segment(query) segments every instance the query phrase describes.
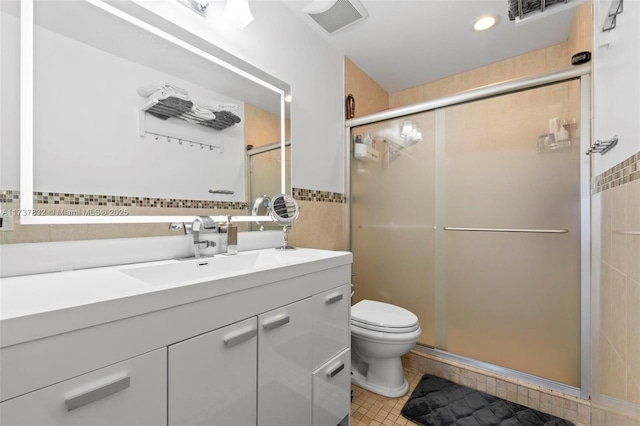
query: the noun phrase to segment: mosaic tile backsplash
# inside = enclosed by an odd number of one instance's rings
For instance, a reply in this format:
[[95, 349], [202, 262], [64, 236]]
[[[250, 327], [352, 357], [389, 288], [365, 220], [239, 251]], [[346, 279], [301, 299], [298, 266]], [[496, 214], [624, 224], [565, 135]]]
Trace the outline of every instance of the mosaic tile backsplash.
[[293, 188], [293, 196], [296, 200], [301, 201], [314, 201], [319, 202], [338, 203], [347, 204], [347, 199], [346, 194], [331, 192], [315, 190], [297, 188]]
[[640, 152], [633, 155], [627, 159], [603, 173], [593, 179], [591, 185], [591, 193], [594, 194], [640, 179]]
[[[110, 195], [82, 194], [47, 192], [35, 192], [34, 197], [34, 203], [41, 204], [57, 204], [95, 206], [143, 207], [179, 208], [232, 209], [236, 210], [247, 209], [249, 202], [234, 202], [203, 200], [175, 199]], [[293, 188], [293, 197], [299, 201], [310, 201], [347, 204], [347, 198], [345, 194], [316, 190]], [[0, 203], [18, 203], [20, 198], [20, 190], [0, 190]]]
[[[44, 192], [36, 192], [34, 195], [34, 203], [40, 204], [67, 205], [102, 206], [135, 207], [189, 208], [232, 209], [248, 209], [248, 202], [233, 202], [202, 200], [174, 199], [109, 195], [82, 194]], [[15, 203], [19, 201], [19, 197], [20, 191], [14, 190], [4, 190], [0, 192], [0, 203]]]

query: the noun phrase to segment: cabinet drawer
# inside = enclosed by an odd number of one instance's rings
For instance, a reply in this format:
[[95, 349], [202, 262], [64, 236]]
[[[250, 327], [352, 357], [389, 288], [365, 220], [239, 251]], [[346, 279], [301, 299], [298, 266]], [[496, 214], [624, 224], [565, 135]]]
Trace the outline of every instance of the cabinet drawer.
[[243, 426], [256, 424], [257, 340], [257, 317], [248, 319], [182, 342], [169, 347], [169, 426], [206, 425]]
[[342, 351], [349, 346], [350, 302], [350, 286], [346, 284], [334, 289], [317, 294], [313, 298], [314, 319], [313, 328], [313, 340], [314, 344], [313, 353], [313, 369], [317, 368]]
[[4, 425], [96, 425], [155, 425], [166, 424], [166, 362], [166, 347], [74, 378], [4, 402], [0, 406], [0, 423]]
[[350, 362], [350, 350], [347, 349], [313, 372], [313, 426], [319, 426], [338, 425], [350, 412], [350, 373], [351, 369]]

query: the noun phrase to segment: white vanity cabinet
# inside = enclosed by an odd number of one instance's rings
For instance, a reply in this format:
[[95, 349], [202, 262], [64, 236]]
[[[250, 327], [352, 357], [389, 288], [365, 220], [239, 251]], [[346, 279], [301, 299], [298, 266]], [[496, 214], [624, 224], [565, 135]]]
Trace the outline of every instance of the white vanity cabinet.
[[312, 410], [311, 381], [312, 359], [312, 299], [308, 298], [262, 314], [258, 318], [259, 329], [258, 378], [258, 426], [303, 426], [311, 424]]
[[[210, 272], [195, 264], [166, 261], [143, 266], [86, 270], [3, 279], [0, 348], [0, 425], [153, 425], [331, 426], [348, 423], [350, 382], [349, 326], [351, 254], [299, 248], [292, 253], [241, 253], [233, 257], [219, 257]], [[65, 290], [55, 307], [42, 299], [43, 309], [26, 315], [28, 295], [40, 294], [56, 285]], [[258, 269], [254, 272], [231, 274], [242, 260]], [[177, 276], [191, 273], [192, 280], [172, 285], [167, 270]], [[79, 302], [74, 306], [67, 296], [77, 294]], [[277, 258], [272, 268], [261, 266], [272, 258]], [[140, 268], [150, 268], [144, 277]]]
[[236, 426], [256, 425], [257, 339], [257, 323], [256, 316], [248, 319], [184, 341], [170, 346], [168, 352], [168, 384], [169, 426], [200, 425], [215, 425]]
[[39, 426], [75, 425], [80, 426], [114, 426], [143, 425], [154, 426], [166, 424], [166, 361], [166, 347], [59, 383], [4, 402], [0, 406], [0, 424], [8, 426], [28, 425]]

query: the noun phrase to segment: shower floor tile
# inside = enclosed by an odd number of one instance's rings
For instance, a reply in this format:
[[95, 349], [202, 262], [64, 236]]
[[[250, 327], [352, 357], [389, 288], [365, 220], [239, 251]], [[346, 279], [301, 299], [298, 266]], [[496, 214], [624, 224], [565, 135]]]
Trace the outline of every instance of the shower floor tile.
[[351, 405], [351, 426], [400, 426], [411, 425], [415, 424], [401, 416], [401, 411], [406, 402], [420, 380], [423, 374], [415, 369], [405, 367], [404, 370], [405, 377], [409, 384], [409, 390], [402, 398], [392, 398], [386, 397], [370, 392], [352, 384], [353, 398]]

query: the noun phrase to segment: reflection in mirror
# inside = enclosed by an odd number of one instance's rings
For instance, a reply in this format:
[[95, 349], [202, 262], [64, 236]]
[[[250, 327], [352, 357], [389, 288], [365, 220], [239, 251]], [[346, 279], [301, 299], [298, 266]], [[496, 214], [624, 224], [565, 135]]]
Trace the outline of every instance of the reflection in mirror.
[[[2, 161], [2, 166], [13, 179], [3, 179], [3, 186], [21, 187], [21, 207], [40, 210], [44, 216], [23, 217], [22, 223], [121, 223], [186, 221], [198, 215], [233, 215], [239, 221], [251, 221], [245, 169], [246, 135], [261, 133], [261, 127], [275, 128], [277, 133], [270, 140], [284, 141], [289, 124], [282, 112], [288, 113], [289, 105], [284, 103], [284, 94], [291, 92], [288, 85], [259, 71], [260, 78], [248, 73], [256, 69], [238, 59], [231, 63], [218, 60], [215, 45], [204, 50], [125, 13], [101, 1], [28, 1], [2, 3], [3, 40], [5, 34], [20, 34], [20, 28], [33, 24], [33, 45], [23, 37], [21, 48], [30, 53], [33, 81], [27, 73], [4, 73], [8, 62], [3, 60], [2, 85], [17, 84], [22, 74], [23, 125], [33, 119], [33, 139], [23, 133], [21, 143], [21, 166]], [[278, 178], [279, 191], [288, 191], [291, 186]], [[160, 235], [167, 234], [165, 225], [157, 227]], [[278, 164], [280, 177], [286, 164]]]
[[[269, 212], [271, 200], [269, 196], [265, 195], [260, 195], [262, 196], [257, 197], [254, 203], [252, 211], [252, 216], [265, 216], [269, 215]], [[261, 232], [264, 228], [264, 222], [259, 221], [254, 222], [259, 226], [259, 229]]]
[[[247, 147], [247, 163], [249, 190], [249, 199], [257, 200], [261, 196], [265, 194], [276, 194], [281, 192], [280, 181], [281, 147], [279, 143], [274, 143], [256, 148]], [[286, 141], [285, 154], [285, 174], [286, 178], [285, 185], [288, 193], [291, 187], [290, 180], [291, 173], [290, 172], [290, 141]], [[262, 223], [258, 225], [251, 222], [250, 229], [279, 229], [280, 227], [274, 223]], [[259, 215], [268, 215], [268, 212], [264, 212]]]

